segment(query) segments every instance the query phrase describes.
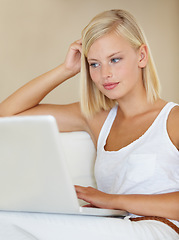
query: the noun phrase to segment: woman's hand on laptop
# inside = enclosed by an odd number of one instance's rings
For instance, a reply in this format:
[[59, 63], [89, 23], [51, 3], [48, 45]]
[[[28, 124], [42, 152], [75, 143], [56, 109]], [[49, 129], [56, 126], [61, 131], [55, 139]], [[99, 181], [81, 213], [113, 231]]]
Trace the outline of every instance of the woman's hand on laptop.
[[113, 202], [117, 196], [118, 195], [112, 194], [108, 194], [98, 190], [92, 187], [84, 187], [75, 185], [75, 188], [77, 195], [78, 198], [83, 200], [89, 203], [88, 207], [95, 207], [109, 209], [114, 209]]

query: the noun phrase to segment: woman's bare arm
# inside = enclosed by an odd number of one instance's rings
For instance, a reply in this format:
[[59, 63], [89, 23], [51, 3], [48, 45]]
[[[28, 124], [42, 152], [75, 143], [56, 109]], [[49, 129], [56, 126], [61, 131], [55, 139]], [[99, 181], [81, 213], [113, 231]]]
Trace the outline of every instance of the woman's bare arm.
[[61, 131], [66, 131], [87, 130], [87, 127], [85, 119], [81, 113], [80, 107], [79, 103], [75, 103], [66, 105], [40, 104], [41, 100], [50, 92], [62, 83], [73, 76], [80, 72], [81, 64], [81, 40], [73, 43], [70, 47], [65, 60], [64, 63], [50, 71], [34, 79], [23, 86], [11, 95], [0, 104], [0, 115], [1, 117], [17, 115], [35, 115], [48, 114], [53, 115], [56, 119], [58, 124]]
[[91, 187], [84, 187], [76, 186], [76, 191], [79, 198], [84, 200], [90, 203], [91, 205], [102, 208], [116, 209], [120, 209], [125, 210], [131, 213], [142, 216], [156, 216], [163, 217], [179, 221], [179, 192], [175, 192], [163, 194], [150, 195], [138, 194], [128, 194], [124, 195], [112, 194], [107, 194], [97, 190]]
[[179, 106], [175, 106], [177, 107], [174, 107], [171, 111], [169, 115], [167, 127], [168, 133], [171, 140], [178, 150], [179, 150]]
[[56, 68], [34, 79], [23, 86], [11, 95], [0, 104], [0, 116], [8, 116], [15, 115], [21, 113], [38, 105], [45, 96], [55, 88], [67, 79], [70, 78], [70, 75], [66, 69], [64, 63]]

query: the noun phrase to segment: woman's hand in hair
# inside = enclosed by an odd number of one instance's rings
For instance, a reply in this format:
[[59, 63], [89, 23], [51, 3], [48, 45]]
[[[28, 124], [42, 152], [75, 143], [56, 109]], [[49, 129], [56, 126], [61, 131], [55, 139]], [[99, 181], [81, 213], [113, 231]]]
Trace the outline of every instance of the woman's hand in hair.
[[81, 55], [82, 47], [82, 43], [81, 39], [79, 40], [78, 40], [70, 45], [66, 58], [64, 64], [65, 68], [70, 72], [71, 76], [73, 76], [79, 73], [81, 69]]

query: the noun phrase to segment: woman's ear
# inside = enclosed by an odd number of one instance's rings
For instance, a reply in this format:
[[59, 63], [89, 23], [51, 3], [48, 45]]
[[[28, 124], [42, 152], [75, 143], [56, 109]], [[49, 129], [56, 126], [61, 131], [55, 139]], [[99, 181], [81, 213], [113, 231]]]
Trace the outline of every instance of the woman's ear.
[[144, 44], [142, 45], [141, 46], [139, 50], [139, 56], [138, 65], [140, 68], [144, 68], [146, 66], [148, 59], [148, 49], [146, 45]]

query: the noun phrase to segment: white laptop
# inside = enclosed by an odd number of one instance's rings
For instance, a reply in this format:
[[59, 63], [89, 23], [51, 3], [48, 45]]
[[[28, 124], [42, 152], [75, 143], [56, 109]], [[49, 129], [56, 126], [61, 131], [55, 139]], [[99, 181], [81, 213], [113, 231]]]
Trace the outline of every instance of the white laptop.
[[119, 210], [115, 210], [95, 208], [81, 207], [77, 198], [77, 196], [68, 171], [67, 165], [63, 151], [62, 144], [59, 144], [59, 134], [55, 118], [51, 116], [21, 116], [19, 117], [10, 117], [0, 118], [0, 210], [7, 211], [43, 212], [46, 213], [80, 214], [103, 216], [126, 216], [127, 212]]

